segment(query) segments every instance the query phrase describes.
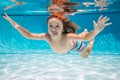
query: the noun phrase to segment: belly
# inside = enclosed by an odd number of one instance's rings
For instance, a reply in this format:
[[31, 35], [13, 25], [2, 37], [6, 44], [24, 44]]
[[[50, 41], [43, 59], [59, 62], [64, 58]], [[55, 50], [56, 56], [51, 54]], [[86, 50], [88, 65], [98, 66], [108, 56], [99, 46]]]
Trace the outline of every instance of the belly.
[[69, 52], [70, 50], [71, 49], [67, 49], [66, 47], [57, 48], [56, 46], [55, 48], [53, 47], [52, 46], [52, 50], [57, 53], [60, 54], [64, 54]]

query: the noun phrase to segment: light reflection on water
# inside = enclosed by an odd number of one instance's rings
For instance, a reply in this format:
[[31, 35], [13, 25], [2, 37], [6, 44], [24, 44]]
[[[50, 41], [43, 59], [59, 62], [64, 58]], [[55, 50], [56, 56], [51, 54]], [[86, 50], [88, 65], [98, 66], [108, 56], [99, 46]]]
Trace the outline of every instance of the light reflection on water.
[[34, 54], [0, 54], [0, 79], [3, 80], [119, 80], [120, 78], [120, 65], [119, 60], [120, 62], [120, 56], [118, 55], [90, 55], [89, 58], [85, 59], [81, 58], [79, 55], [69, 54], [62, 55], [56, 54], [36, 54], [32, 53]]

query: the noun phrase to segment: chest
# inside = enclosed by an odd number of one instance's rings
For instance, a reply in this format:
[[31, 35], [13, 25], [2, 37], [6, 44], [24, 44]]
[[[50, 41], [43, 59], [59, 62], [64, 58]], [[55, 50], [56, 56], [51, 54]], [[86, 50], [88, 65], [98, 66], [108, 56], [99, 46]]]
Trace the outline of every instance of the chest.
[[69, 51], [72, 47], [70, 42], [71, 42], [68, 38], [64, 37], [64, 34], [62, 38], [60, 39], [62, 40], [54, 40], [56, 39], [52, 40], [51, 37], [48, 41], [49, 44], [52, 50], [57, 53], [65, 53]]
[[58, 42], [53, 42], [51, 43], [51, 47], [55, 49], [62, 49], [63, 47], [63, 49], [67, 47], [68, 43], [67, 41], [60, 41]]
[[69, 47], [70, 43], [68, 41], [64, 40], [63, 41], [53, 42], [50, 43], [50, 45], [52, 49], [53, 50], [58, 53], [64, 53], [68, 52], [69, 48], [68, 45]]

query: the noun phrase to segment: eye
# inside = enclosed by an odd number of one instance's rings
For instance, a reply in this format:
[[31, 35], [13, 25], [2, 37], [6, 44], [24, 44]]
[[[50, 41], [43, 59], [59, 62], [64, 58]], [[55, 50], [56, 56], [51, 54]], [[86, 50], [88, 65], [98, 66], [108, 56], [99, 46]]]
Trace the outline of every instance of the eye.
[[51, 24], [50, 27], [53, 27]]
[[55, 27], [60, 27], [58, 25]]

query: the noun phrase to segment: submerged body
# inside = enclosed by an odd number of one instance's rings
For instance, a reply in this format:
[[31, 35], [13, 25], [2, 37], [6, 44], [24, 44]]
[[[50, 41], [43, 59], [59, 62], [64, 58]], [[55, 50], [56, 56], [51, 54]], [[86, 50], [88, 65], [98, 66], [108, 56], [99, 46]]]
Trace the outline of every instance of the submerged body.
[[[57, 53], [61, 54], [69, 52], [70, 50], [74, 48], [73, 40], [74, 41], [89, 41], [91, 40], [90, 44], [89, 42], [90, 45], [86, 47], [89, 49], [85, 49], [89, 52], [91, 48], [90, 48], [94, 41], [93, 42], [94, 37], [98, 34], [107, 26], [111, 24], [112, 23], [106, 23], [110, 18], [100, 16], [97, 23], [94, 20], [94, 27], [95, 29], [90, 32], [87, 32], [85, 31], [80, 34], [70, 33], [63, 33], [64, 31], [64, 29], [62, 21], [54, 17], [48, 20], [48, 35], [47, 33], [43, 33], [39, 34], [32, 33], [25, 29], [13, 20], [12, 20], [6, 13], [3, 17], [12, 24], [14, 28], [15, 28], [25, 37], [30, 39], [41, 40], [46, 40], [50, 45], [54, 52], [55, 51]], [[89, 55], [87, 53], [84, 53], [80, 55], [85, 58], [86, 57]]]

